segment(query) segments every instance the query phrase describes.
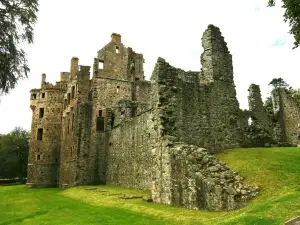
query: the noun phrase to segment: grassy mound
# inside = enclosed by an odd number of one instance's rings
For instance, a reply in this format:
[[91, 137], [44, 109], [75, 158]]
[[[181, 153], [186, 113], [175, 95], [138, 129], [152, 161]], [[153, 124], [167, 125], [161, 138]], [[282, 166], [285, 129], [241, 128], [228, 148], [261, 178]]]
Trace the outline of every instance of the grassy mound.
[[226, 224], [273, 225], [280, 224], [300, 214], [300, 148], [257, 148], [253, 149], [237, 149], [225, 151], [216, 156], [228, 164], [231, 169], [238, 171], [245, 177], [247, 183], [259, 184], [263, 189], [259, 195], [243, 209], [229, 212], [212, 212], [191, 210], [145, 202], [140, 199], [120, 199], [120, 195], [150, 196], [148, 192], [133, 190], [110, 186], [80, 187], [71, 188], [63, 191], [58, 189], [29, 189], [24, 186], [16, 186], [0, 187], [0, 225], [5, 224], [209, 224]]

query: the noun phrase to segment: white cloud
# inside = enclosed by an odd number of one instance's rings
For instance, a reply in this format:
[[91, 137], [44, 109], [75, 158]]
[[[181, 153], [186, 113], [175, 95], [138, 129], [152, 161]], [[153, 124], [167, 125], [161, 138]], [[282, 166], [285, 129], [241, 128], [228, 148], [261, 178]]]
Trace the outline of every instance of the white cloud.
[[[0, 133], [7, 133], [16, 126], [21, 126], [30, 130], [31, 118], [31, 111], [29, 107], [29, 90], [40, 86], [40, 79], [43, 72], [47, 73], [47, 80], [51, 82], [58, 80], [61, 71], [68, 71], [71, 57], [76, 55], [80, 60], [81, 65], [91, 65], [97, 51], [110, 41], [110, 34], [116, 32], [122, 34], [122, 42], [136, 51], [144, 54], [145, 62], [145, 75], [149, 78], [157, 58], [161, 56], [174, 66], [187, 70], [200, 70], [201, 37], [208, 24], [213, 24], [219, 27], [233, 56], [234, 73], [238, 99], [242, 108], [247, 108], [247, 89], [252, 82], [260, 85], [264, 96], [268, 93], [268, 82], [275, 77], [282, 77], [294, 87], [300, 87], [300, 82], [297, 78], [297, 61], [300, 55], [299, 50], [292, 50], [293, 39], [288, 33], [288, 25], [283, 22], [283, 9], [278, 5], [273, 8], [267, 8], [267, 1], [255, 0], [250, 1], [242, 0], [163, 0], [142, 1], [134, 0], [97, 1], [93, 0], [80, 1], [76, 0], [41, 0], [39, 16], [35, 31], [35, 44], [26, 47], [31, 71], [29, 79], [20, 82], [18, 86], [9, 95], [2, 97], [0, 105]], [[276, 41], [284, 42], [284, 45], [272, 46]]]

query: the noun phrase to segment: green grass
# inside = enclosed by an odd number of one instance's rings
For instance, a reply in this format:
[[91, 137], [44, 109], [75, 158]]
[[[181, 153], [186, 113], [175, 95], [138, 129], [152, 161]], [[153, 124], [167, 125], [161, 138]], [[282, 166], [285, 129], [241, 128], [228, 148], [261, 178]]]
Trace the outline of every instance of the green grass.
[[229, 164], [231, 169], [238, 171], [246, 178], [245, 182], [260, 185], [263, 189], [258, 196], [245, 207], [239, 210], [227, 212], [214, 212], [190, 210], [169, 206], [144, 202], [140, 199], [125, 200], [118, 198], [118, 195], [106, 195], [110, 194], [131, 194], [145, 196], [149, 196], [149, 192], [110, 186], [95, 186], [96, 190], [86, 190], [88, 187], [75, 187], [63, 191], [58, 189], [30, 189], [23, 186], [14, 186], [0, 187], [0, 225], [7, 224], [110, 224], [176, 224], [239, 225], [244, 224], [255, 225], [279, 225], [292, 218], [300, 215], [300, 148], [257, 148], [253, 149], [237, 149], [224, 151], [216, 156]]

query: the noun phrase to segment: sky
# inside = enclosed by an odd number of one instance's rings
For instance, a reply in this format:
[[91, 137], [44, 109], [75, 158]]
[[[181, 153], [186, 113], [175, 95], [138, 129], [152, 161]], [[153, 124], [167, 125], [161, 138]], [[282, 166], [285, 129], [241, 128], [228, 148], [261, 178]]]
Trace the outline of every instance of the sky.
[[200, 56], [202, 52], [201, 39], [203, 33], [209, 24], [213, 24], [219, 27], [233, 57], [234, 79], [236, 87], [238, 100], [242, 109], [248, 109], [248, 88], [251, 83], [260, 85], [263, 98], [267, 96], [270, 90], [268, 83], [274, 78], [281, 77], [294, 88], [300, 88], [299, 69], [300, 49], [292, 50], [294, 38], [289, 33], [289, 25], [283, 21], [284, 10], [281, 6], [281, 1], [277, 1], [276, 7], [267, 7], [268, 0], [155, 0], [148, 1], [134, 0], [116, 0], [112, 1], [102, 0], [40, 0], [38, 20], [35, 26], [34, 44], [24, 45], [31, 71], [28, 79], [20, 81], [15, 89], [5, 96], [0, 97], [0, 133], [8, 133], [17, 126], [30, 130], [32, 113], [29, 106], [30, 100], [29, 90], [35, 88], [40, 88], [41, 73], [47, 73], [47, 81], [53, 83], [60, 79], [60, 72], [68, 72], [70, 68], [70, 59], [74, 56], [79, 57], [79, 64], [92, 66], [96, 53], [110, 41], [110, 35], [114, 32], [122, 34], [122, 43], [139, 53], [143, 53], [145, 60], [144, 69], [146, 78], [150, 78], [153, 68], [158, 57], [162, 57], [173, 66], [186, 70], [200, 71]]

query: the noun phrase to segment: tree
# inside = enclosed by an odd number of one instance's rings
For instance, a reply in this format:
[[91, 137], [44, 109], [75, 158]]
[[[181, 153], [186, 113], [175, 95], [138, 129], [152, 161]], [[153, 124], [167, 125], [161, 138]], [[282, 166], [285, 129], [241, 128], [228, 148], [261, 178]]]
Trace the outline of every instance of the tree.
[[[293, 35], [295, 40], [293, 49], [297, 48], [299, 46], [300, 42], [300, 5], [298, 0], [282, 0], [283, 4], [283, 6], [281, 7], [285, 8], [284, 18], [284, 22], [288, 22], [291, 28], [290, 29], [290, 34], [292, 34]], [[275, 6], [275, 0], [269, 0], [268, 5], [272, 7], [273, 6]]]
[[21, 128], [16, 128], [8, 134], [4, 134], [0, 135], [0, 178], [19, 178], [22, 182], [27, 175], [27, 167], [29, 147], [29, 141], [30, 133], [25, 130]]
[[291, 89], [292, 89], [289, 84], [285, 81], [284, 82], [283, 78], [275, 78], [268, 84], [274, 87], [272, 88], [282, 88], [286, 90]]
[[26, 54], [21, 45], [23, 43], [33, 43], [33, 27], [37, 19], [38, 5], [38, 0], [0, 0], [0, 93], [7, 93], [14, 88], [18, 80], [28, 77], [29, 68], [27, 64]]

